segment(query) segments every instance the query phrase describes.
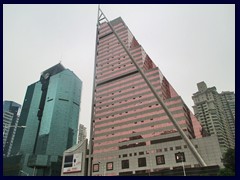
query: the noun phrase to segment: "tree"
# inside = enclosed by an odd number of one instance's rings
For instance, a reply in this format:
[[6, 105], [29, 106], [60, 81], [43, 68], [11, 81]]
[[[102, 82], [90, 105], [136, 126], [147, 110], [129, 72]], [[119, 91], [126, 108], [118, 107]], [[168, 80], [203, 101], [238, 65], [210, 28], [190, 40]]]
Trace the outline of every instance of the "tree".
[[233, 149], [229, 148], [225, 154], [223, 156], [223, 165], [226, 167], [224, 168], [219, 171], [219, 175], [222, 176], [235, 176], [235, 149]]

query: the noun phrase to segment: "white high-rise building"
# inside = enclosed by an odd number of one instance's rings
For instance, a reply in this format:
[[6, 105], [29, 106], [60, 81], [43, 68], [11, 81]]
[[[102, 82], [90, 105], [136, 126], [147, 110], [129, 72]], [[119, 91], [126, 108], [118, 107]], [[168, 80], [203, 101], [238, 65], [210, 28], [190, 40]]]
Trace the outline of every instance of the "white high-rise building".
[[79, 143], [86, 139], [87, 133], [86, 127], [84, 125], [80, 124], [79, 127], [78, 141], [78, 143]]
[[203, 127], [210, 135], [215, 134], [217, 135], [221, 150], [223, 154], [229, 147], [234, 149], [235, 145], [235, 96], [234, 92], [226, 92], [218, 93], [216, 87], [212, 87], [208, 88], [205, 82], [201, 82], [197, 84], [198, 92], [194, 93], [192, 97], [194, 104], [193, 108], [195, 115], [200, 122]]

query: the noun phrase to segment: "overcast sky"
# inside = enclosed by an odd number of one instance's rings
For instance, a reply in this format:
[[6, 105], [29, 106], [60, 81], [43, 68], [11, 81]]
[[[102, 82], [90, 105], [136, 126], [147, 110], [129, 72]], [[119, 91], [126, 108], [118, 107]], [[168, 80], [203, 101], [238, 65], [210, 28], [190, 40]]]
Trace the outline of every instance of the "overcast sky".
[[[121, 16], [131, 31], [150, 57], [166, 77], [191, 110], [193, 103], [191, 96], [197, 91], [197, 83], [201, 81], [205, 81], [209, 87], [215, 86], [219, 92], [224, 91], [235, 91], [235, 5], [228, 4], [224, 5], [169, 5], [165, 4], [143, 5], [109, 5], [105, 4], [100, 6], [109, 21]], [[83, 82], [80, 116], [80, 123], [85, 125], [89, 134], [91, 111], [93, 76], [93, 71], [95, 50], [97, 11], [97, 5], [28, 5], [22, 4], [20, 5], [3, 5], [3, 100], [11, 100], [16, 102], [22, 104], [26, 92], [27, 86], [39, 80], [41, 72], [60, 62], [67, 68], [73, 71]]]

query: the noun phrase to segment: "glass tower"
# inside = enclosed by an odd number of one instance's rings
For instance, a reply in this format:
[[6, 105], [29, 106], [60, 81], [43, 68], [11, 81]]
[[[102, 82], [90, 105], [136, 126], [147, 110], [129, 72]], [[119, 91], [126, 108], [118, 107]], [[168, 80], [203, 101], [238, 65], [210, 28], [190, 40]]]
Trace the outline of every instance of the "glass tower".
[[77, 136], [79, 114], [82, 84], [81, 80], [71, 71], [69, 69], [65, 69], [61, 64], [58, 64], [46, 70], [42, 73], [39, 81], [29, 86], [25, 98], [21, 118], [26, 119], [26, 128], [22, 140], [20, 149], [21, 153], [25, 155], [23, 162], [23, 171], [33, 175], [60, 175], [61, 171], [61, 160], [64, 151], [76, 144]]

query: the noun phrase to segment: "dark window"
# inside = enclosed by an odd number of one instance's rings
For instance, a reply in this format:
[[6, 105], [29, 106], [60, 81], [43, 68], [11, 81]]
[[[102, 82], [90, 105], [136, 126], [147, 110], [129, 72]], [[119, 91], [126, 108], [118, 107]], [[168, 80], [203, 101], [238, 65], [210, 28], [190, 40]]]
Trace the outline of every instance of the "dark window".
[[64, 168], [71, 167], [72, 167], [72, 163], [64, 163]]
[[138, 167], [145, 167], [146, 165], [146, 158], [145, 157], [143, 158], [138, 158]]
[[123, 154], [123, 157], [127, 157], [127, 154]]
[[139, 152], [139, 155], [144, 155], [144, 152]]
[[164, 148], [165, 153], [167, 151], [169, 150], [166, 148]]
[[156, 164], [158, 165], [165, 164], [165, 160], [164, 155], [158, 155], [160, 156], [156, 156]]
[[65, 156], [65, 162], [72, 162], [73, 160], [73, 155], [67, 155], [69, 156]]
[[162, 152], [162, 149], [156, 149], [156, 151], [157, 153]]
[[173, 151], [173, 147], [170, 147], [170, 150]]
[[72, 103], [76, 105], [79, 106], [79, 104], [75, 102]]
[[59, 100], [64, 101], [69, 101], [69, 100], [61, 98], [59, 98]]
[[113, 162], [107, 162], [106, 169], [107, 171], [112, 170], [113, 170]]
[[66, 157], [65, 155], [64, 163], [64, 167], [72, 167], [73, 163], [73, 155], [67, 155]]
[[136, 154], [138, 153], [134, 153], [134, 156], [138, 155]]
[[129, 171], [125, 172], [119, 172], [119, 176], [131, 176], [133, 173], [133, 171]]
[[93, 172], [98, 172], [99, 170], [99, 164], [93, 164]]
[[129, 168], [129, 160], [122, 160], [122, 169], [126, 169]]
[[150, 141], [152, 145], [153, 144], [162, 143], [166, 142], [173, 141], [177, 140], [182, 139], [181, 136], [176, 136], [174, 137], [173, 137], [161, 139], [154, 140]]
[[179, 153], [175, 153], [175, 158], [177, 163], [184, 162], [185, 162], [185, 157], [184, 152], [177, 152]]
[[175, 149], [177, 150], [181, 149], [181, 146], [176, 146]]

